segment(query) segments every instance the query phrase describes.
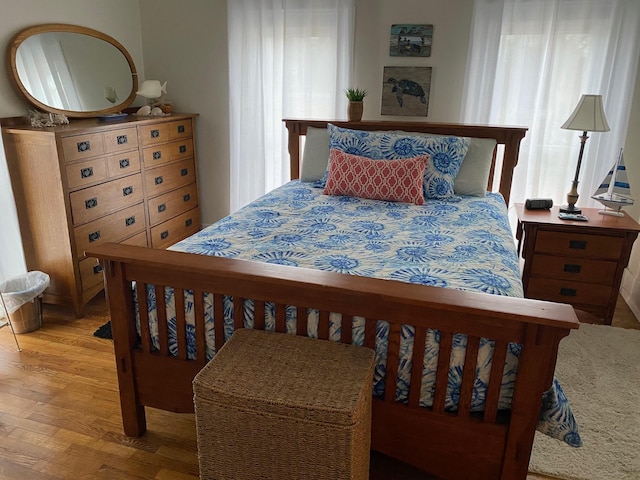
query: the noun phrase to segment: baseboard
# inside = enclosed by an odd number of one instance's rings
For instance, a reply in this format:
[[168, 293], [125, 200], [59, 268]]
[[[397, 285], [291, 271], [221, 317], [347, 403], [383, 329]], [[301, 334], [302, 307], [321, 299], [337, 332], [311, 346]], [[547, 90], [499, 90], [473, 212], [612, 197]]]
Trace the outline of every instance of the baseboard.
[[640, 297], [640, 279], [631, 275], [628, 269], [625, 269], [622, 280], [620, 290], [620, 294], [625, 301], [636, 318], [640, 322]]

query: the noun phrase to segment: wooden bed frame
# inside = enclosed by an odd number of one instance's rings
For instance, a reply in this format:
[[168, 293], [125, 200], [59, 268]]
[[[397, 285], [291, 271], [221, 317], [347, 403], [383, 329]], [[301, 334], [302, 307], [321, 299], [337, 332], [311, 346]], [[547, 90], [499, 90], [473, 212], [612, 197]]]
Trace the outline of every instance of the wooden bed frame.
[[[365, 346], [374, 346], [376, 320], [383, 319], [390, 323], [385, 397], [373, 399], [372, 448], [445, 479], [525, 479], [543, 392], [552, 384], [559, 341], [579, 325], [573, 308], [569, 305], [438, 288], [278, 265], [105, 243], [86, 253], [101, 260], [104, 267], [107, 296], [110, 309], [124, 429], [128, 436], [139, 436], [146, 431], [145, 406], [176, 412], [193, 412], [192, 378], [206, 364], [203, 292], [214, 293], [214, 316], [222, 318], [222, 295], [234, 296], [234, 312], [242, 311], [242, 299], [255, 299], [256, 328], [264, 328], [265, 301], [276, 303], [276, 331], [285, 331], [285, 305], [298, 306], [298, 334], [306, 335], [306, 307], [320, 310], [319, 338], [326, 339], [329, 334], [329, 311], [342, 313], [341, 342], [351, 342], [352, 316], [365, 317]], [[490, 138], [504, 146], [499, 189], [508, 202], [512, 173], [526, 128], [395, 122], [332, 122], [346, 127], [373, 130], [400, 130]], [[427, 328], [440, 329], [441, 338], [433, 407], [419, 407], [420, 367], [412, 370], [408, 404], [394, 401], [401, 327], [404, 323], [416, 327], [412, 365], [421, 367]], [[459, 409], [454, 414], [444, 410], [452, 336], [457, 332], [468, 336]], [[494, 357], [484, 413], [471, 413], [470, 406], [480, 338], [495, 339]], [[160, 350], [151, 348], [145, 295], [141, 295], [141, 340], [137, 336], [132, 284], [141, 289], [146, 283], [156, 287], [160, 341]], [[509, 341], [522, 345], [512, 407], [508, 413], [497, 410], [502, 373]], [[292, 179], [299, 176], [300, 138], [309, 126], [324, 127], [325, 121], [287, 120]], [[176, 294], [178, 356], [168, 354], [163, 286], [174, 287]], [[184, 290], [193, 290], [198, 358], [188, 361], [185, 340]], [[221, 347], [224, 338], [221, 322], [215, 324], [216, 349]], [[236, 328], [242, 327], [242, 318], [234, 318]]]

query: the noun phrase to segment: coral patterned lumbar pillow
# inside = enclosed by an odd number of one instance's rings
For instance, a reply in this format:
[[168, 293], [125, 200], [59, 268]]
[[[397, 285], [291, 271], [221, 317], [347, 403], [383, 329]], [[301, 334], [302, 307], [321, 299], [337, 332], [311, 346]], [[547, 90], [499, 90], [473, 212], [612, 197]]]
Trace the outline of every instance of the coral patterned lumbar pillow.
[[354, 155], [335, 149], [331, 149], [329, 163], [328, 175], [324, 193], [328, 195], [339, 195], [424, 205], [423, 180], [424, 172], [428, 159], [428, 155], [405, 159], [385, 160], [375, 160], [360, 156]]

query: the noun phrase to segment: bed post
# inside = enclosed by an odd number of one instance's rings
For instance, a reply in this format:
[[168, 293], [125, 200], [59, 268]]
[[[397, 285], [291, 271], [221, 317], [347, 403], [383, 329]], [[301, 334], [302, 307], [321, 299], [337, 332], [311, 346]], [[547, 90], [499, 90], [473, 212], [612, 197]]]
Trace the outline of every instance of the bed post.
[[137, 346], [137, 339], [136, 324], [130, 320], [135, 317], [133, 297], [130, 282], [126, 281], [123, 269], [123, 264], [119, 262], [102, 260], [105, 282], [106, 282], [105, 291], [111, 318], [112, 334], [114, 345], [116, 366], [119, 386], [121, 409], [124, 431], [125, 435], [135, 437], [141, 436], [146, 430], [146, 419], [144, 407], [139, 403], [133, 367], [132, 351]]
[[[511, 185], [513, 177], [513, 171], [518, 162], [520, 144], [526, 132], [521, 132], [516, 130], [508, 133], [505, 139], [504, 146], [503, 165], [500, 180], [500, 185], [499, 190], [502, 194], [508, 207], [509, 205], [510, 196], [511, 190]], [[508, 169], [504, 167], [508, 165]]]
[[298, 179], [300, 175], [300, 144], [301, 126], [299, 122], [286, 120], [285, 124], [288, 131], [288, 150], [290, 158], [290, 180]]

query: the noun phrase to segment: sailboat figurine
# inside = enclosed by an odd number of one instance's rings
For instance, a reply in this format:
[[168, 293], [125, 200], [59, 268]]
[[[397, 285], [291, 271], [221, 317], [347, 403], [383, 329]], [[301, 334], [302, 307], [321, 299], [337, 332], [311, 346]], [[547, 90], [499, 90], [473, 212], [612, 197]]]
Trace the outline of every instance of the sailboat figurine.
[[600, 214], [621, 217], [625, 215], [619, 210], [624, 207], [633, 205], [634, 201], [630, 196], [630, 189], [623, 157], [623, 149], [621, 149], [619, 156], [616, 162], [591, 198], [595, 199], [605, 206], [604, 210], [599, 211]]

